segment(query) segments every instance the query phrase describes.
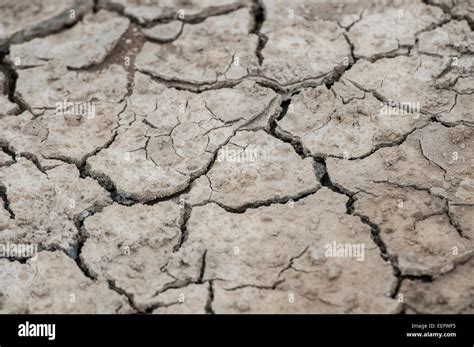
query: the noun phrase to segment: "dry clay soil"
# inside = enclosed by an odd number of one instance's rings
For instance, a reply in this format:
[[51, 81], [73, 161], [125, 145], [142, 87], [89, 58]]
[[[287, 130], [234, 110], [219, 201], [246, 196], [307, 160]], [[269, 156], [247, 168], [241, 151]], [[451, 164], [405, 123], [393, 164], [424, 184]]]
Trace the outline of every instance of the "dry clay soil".
[[[470, 0], [387, 1], [185, 0], [146, 1], [0, 0], [0, 241], [4, 249], [0, 262], [0, 313], [474, 313], [474, 2]], [[34, 245], [37, 251], [27, 256], [4, 251], [14, 245]], [[328, 253], [328, 246], [357, 246], [363, 253]], [[68, 110], [73, 105], [87, 105], [94, 112], [61, 111], [61, 105]]]

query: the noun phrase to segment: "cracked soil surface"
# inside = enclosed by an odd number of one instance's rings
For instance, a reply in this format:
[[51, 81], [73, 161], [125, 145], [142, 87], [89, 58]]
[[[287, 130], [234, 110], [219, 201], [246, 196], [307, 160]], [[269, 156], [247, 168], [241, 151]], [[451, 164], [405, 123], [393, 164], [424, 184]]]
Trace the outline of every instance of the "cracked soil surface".
[[0, 0], [0, 313], [474, 313], [474, 0], [327, 0], [163, 0]]

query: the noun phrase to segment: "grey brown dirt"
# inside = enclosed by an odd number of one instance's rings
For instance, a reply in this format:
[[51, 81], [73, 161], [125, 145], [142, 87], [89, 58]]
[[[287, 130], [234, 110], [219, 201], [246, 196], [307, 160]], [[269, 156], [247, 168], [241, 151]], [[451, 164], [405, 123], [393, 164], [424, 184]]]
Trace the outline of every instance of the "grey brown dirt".
[[453, 0], [300, 1], [278, 0], [97, 0], [0, 0], [0, 313], [474, 313], [474, 2]]

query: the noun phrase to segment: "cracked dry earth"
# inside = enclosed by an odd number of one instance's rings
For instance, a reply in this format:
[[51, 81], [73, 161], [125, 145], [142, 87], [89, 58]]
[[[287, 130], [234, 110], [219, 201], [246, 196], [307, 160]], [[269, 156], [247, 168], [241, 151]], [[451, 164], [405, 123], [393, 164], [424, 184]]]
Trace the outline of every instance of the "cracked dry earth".
[[[0, 262], [0, 313], [474, 313], [474, 2], [470, 0], [387, 1], [233, 0], [118, 0], [114, 1], [0, 0], [0, 240], [3, 252]], [[61, 111], [59, 105], [93, 105], [93, 114]], [[28, 255], [7, 252], [12, 245], [35, 245], [35, 252]], [[355, 258], [346, 246], [357, 246], [364, 251]], [[328, 245], [343, 246], [345, 252], [328, 253]]]

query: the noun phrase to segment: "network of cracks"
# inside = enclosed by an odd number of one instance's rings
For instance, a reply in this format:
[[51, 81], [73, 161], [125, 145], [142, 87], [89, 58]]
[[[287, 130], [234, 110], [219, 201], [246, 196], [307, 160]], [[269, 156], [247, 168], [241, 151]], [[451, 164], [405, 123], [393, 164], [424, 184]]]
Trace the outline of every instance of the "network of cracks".
[[474, 36], [474, 4], [470, 1], [442, 0], [414, 1], [309, 1], [264, 0], [113, 1], [37, 0], [1, 2], [0, 28], [0, 313], [474, 313]]

